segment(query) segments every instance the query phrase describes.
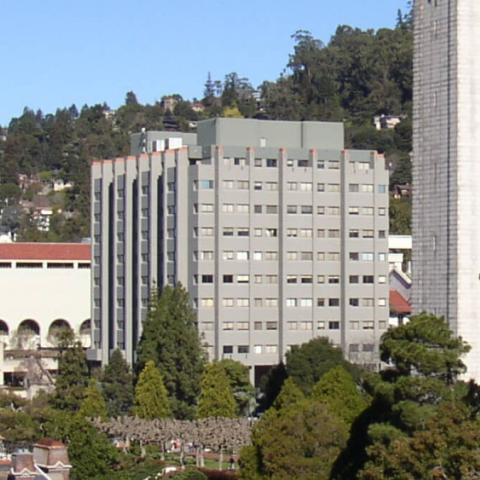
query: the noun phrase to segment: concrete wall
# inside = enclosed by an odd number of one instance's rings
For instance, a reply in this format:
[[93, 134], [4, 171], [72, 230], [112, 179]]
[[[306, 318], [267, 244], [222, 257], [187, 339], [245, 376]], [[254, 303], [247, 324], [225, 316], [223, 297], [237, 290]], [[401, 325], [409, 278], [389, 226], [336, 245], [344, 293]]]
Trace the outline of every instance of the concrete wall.
[[[73, 264], [75, 268], [47, 268], [47, 262], [41, 262], [43, 268], [15, 268], [16, 261], [11, 261], [12, 268], [1, 268], [0, 273], [0, 290], [2, 294], [2, 301], [0, 307], [0, 319], [7, 324], [10, 333], [7, 346], [13, 348], [17, 345], [16, 333], [21, 323], [26, 320], [33, 320], [39, 325], [40, 336], [25, 342], [23, 347], [50, 347], [56, 345], [48, 337], [50, 327], [55, 320], [65, 320], [79, 338], [81, 325], [90, 319], [90, 269], [78, 268], [78, 262], [63, 262]], [[81, 338], [86, 347], [90, 346], [90, 339], [88, 335]]]

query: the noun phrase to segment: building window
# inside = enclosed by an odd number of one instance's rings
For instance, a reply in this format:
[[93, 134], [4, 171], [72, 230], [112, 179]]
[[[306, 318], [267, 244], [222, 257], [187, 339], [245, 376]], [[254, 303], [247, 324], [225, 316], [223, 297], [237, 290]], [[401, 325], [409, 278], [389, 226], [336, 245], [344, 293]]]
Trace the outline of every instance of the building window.
[[302, 238], [312, 238], [312, 229], [299, 229], [299, 236]]
[[232, 298], [223, 298], [222, 303], [223, 306], [226, 307], [233, 307], [234, 305], [234, 299]]
[[301, 256], [300, 257], [302, 261], [312, 261], [313, 259], [313, 252], [308, 251], [306, 252], [301, 252]]
[[340, 322], [338, 321], [329, 321], [328, 325], [330, 330], [338, 330], [340, 327]]
[[349, 184], [349, 192], [351, 193], [355, 193], [359, 192], [359, 184]]
[[287, 260], [292, 261], [298, 260], [298, 252], [292, 251], [288, 251], [286, 255]]
[[359, 211], [360, 211], [359, 207], [355, 206], [350, 206], [348, 209], [348, 213], [351, 215], [359, 215]]
[[272, 168], [276, 168], [278, 163], [277, 159], [267, 159], [266, 162], [266, 166]]
[[262, 212], [262, 205], [254, 205], [254, 213], [257, 214], [261, 214]]
[[287, 182], [287, 190], [290, 191], [296, 191], [297, 189], [297, 182]]
[[349, 278], [349, 283], [352, 284], [358, 284], [359, 282], [359, 276], [357, 275], [350, 275]]
[[297, 305], [297, 299], [295, 298], [287, 298], [286, 301], [286, 306], [289, 307], [296, 307]]
[[262, 183], [263, 182], [258, 181], [254, 182], [254, 190], [259, 191], [263, 190], [262, 189]]
[[258, 331], [263, 329], [263, 325], [262, 322], [258, 321], [255, 321], [254, 324], [254, 330], [257, 330]]
[[337, 275], [329, 275], [328, 278], [328, 283], [331, 284], [339, 284], [340, 282], [340, 277]]
[[300, 185], [300, 191], [307, 192], [311, 192], [312, 190], [312, 183], [310, 182], [301, 182]]
[[325, 305], [325, 298], [317, 298], [317, 307], [324, 307]]
[[364, 284], [373, 284], [374, 282], [374, 276], [372, 275], [363, 275], [362, 280]]
[[222, 206], [222, 212], [225, 213], [233, 213], [234, 209], [234, 205], [233, 204], [225, 203]]
[[249, 252], [247, 251], [237, 251], [236, 254], [237, 260], [241, 261], [245, 261], [249, 260]]
[[223, 180], [223, 188], [226, 189], [233, 189], [234, 187], [234, 181], [232, 180]]
[[223, 236], [233, 236], [234, 232], [234, 229], [231, 227], [224, 227], [223, 230]]
[[248, 237], [249, 235], [249, 229], [247, 228], [238, 228], [237, 231], [237, 236], [242, 237]]
[[240, 307], [249, 307], [249, 298], [238, 298], [237, 301], [237, 306]]
[[313, 206], [311, 205], [302, 205], [301, 208], [301, 214], [312, 214], [313, 212]]
[[197, 188], [200, 189], [213, 189], [214, 187], [214, 181], [212, 180], [197, 180], [199, 181], [194, 181], [194, 188], [197, 183]]
[[378, 210], [378, 215], [381, 216], [385, 216], [386, 214], [386, 208], [382, 207], [379, 207]]
[[328, 232], [328, 238], [339, 238], [340, 236], [340, 230], [338, 229], [329, 229]]
[[233, 352], [233, 346], [229, 345], [224, 345], [223, 348], [223, 353], [226, 354], [232, 354]]
[[267, 205], [266, 208], [266, 213], [269, 214], [276, 214], [278, 213], [278, 209], [277, 205]]
[[297, 212], [297, 206], [295, 205], [287, 205], [287, 214], [296, 214]]
[[275, 261], [278, 260], [278, 252], [274, 251], [269, 251], [265, 252], [265, 260], [271, 261]]
[[336, 193], [340, 192], [340, 185], [338, 184], [328, 184], [327, 187], [327, 192]]
[[373, 184], [362, 184], [361, 187], [361, 192], [364, 193], [373, 193], [374, 189], [373, 186], [374, 188]]
[[248, 190], [249, 188], [249, 181], [242, 180], [238, 180], [240, 181], [237, 181], [237, 188], [241, 190]]
[[278, 299], [276, 298], [266, 298], [265, 301], [265, 307], [267, 307], [274, 308], [278, 306]]
[[338, 298], [329, 298], [328, 305], [330, 307], [338, 307], [340, 303]]
[[387, 280], [387, 277], [385, 275], [382, 275], [378, 276], [378, 283], [381, 284], [385, 284]]
[[266, 228], [265, 231], [265, 236], [268, 237], [277, 237], [277, 229], [275, 228]]
[[359, 299], [357, 298], [350, 298], [349, 301], [349, 305], [353, 307], [358, 307], [359, 305]]
[[362, 213], [363, 215], [372, 216], [374, 215], [374, 208], [372, 207], [362, 207]]
[[266, 190], [273, 191], [277, 191], [278, 189], [278, 182], [266, 182]]
[[370, 229], [366, 229], [362, 230], [362, 238], [367, 238], [369, 239], [374, 238], [374, 230]]
[[223, 283], [233, 283], [233, 275], [227, 274], [229, 275], [223, 275]]
[[257, 261], [261, 261], [262, 259], [262, 252], [260, 251], [255, 251], [253, 257], [254, 260]]
[[267, 321], [266, 324], [266, 330], [277, 330], [278, 328], [278, 323], [274, 321]]
[[247, 345], [239, 345], [237, 348], [238, 353], [241, 354], [248, 354], [249, 352], [249, 346]]
[[249, 282], [249, 275], [237, 275], [237, 283], [244, 284], [250, 283]]
[[301, 298], [300, 301], [300, 307], [311, 307], [313, 306], [313, 302], [312, 298]]
[[296, 284], [297, 282], [297, 276], [295, 275], [287, 275], [287, 279], [286, 280], [287, 284]]

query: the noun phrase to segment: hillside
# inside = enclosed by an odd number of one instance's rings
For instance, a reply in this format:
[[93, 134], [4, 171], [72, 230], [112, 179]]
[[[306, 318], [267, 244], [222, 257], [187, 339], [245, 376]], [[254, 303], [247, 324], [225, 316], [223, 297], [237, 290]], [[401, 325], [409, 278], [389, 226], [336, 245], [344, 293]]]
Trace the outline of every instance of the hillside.
[[[2, 207], [1, 228], [15, 232], [20, 240], [74, 241], [89, 236], [89, 164], [92, 159], [126, 155], [129, 147], [129, 134], [141, 129], [194, 130], [196, 121], [216, 116], [231, 116], [265, 119], [344, 121], [347, 129], [347, 147], [377, 149], [386, 153], [392, 171], [391, 185], [411, 182], [411, 168], [409, 154], [411, 146], [412, 58], [411, 18], [399, 14], [396, 29], [362, 30], [340, 25], [326, 46], [307, 31], [298, 31], [293, 35], [294, 45], [283, 72], [277, 80], [264, 82], [255, 89], [248, 80], [235, 73], [228, 73], [223, 80], [215, 80], [208, 75], [202, 99], [185, 100], [179, 95], [167, 95], [153, 104], [141, 104], [133, 92], [127, 92], [124, 105], [115, 110], [104, 104], [89, 106], [60, 108], [52, 115], [26, 108], [20, 117], [12, 119], [7, 128], [0, 131], [0, 203]], [[410, 206], [408, 200], [392, 200], [392, 231], [403, 234], [409, 231]], [[401, 120], [394, 128], [375, 129], [373, 117], [381, 115], [393, 116]], [[50, 209], [49, 231], [38, 231], [39, 205]], [[53, 189], [55, 179], [71, 184], [60, 191]]]

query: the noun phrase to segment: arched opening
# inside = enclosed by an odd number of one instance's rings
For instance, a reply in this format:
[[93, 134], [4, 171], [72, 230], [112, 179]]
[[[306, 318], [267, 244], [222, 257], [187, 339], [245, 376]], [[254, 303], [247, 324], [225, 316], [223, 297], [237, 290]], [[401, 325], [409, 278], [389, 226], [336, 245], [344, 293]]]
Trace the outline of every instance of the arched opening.
[[91, 320], [87, 318], [80, 326], [79, 332], [80, 336], [80, 340], [84, 348], [90, 348], [91, 344]]
[[48, 342], [57, 347], [59, 342], [66, 333], [72, 332], [72, 329], [70, 325], [66, 320], [62, 319], [58, 319], [53, 321], [49, 328], [48, 333]]
[[9, 334], [9, 328], [6, 322], [2, 320], [0, 320], [0, 336], [8, 336]]
[[40, 342], [40, 327], [38, 323], [34, 320], [30, 319], [26, 319], [20, 323], [17, 330], [18, 344], [18, 348], [30, 349], [39, 347]]

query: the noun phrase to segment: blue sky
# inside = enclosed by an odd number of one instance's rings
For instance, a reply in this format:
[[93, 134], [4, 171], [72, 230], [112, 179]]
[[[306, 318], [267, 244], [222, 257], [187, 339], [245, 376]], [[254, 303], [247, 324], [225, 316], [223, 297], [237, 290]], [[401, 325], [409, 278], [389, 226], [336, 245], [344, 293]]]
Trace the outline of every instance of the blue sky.
[[226, 73], [234, 71], [250, 79], [255, 87], [264, 80], [274, 80], [285, 67], [293, 45], [290, 35], [299, 29], [310, 30], [315, 37], [327, 42], [339, 23], [364, 28], [376, 28], [394, 26], [398, 8], [406, 10], [407, 0], [177, 0], [168, 2], [160, 0], [0, 0], [0, 125], [8, 124], [11, 117], [21, 114], [24, 106], [52, 113], [57, 107], [107, 102], [113, 109], [122, 103], [127, 91], [133, 90], [142, 103], [151, 103], [165, 94], [179, 93], [185, 98], [200, 97], [209, 70], [214, 79], [222, 79]]

